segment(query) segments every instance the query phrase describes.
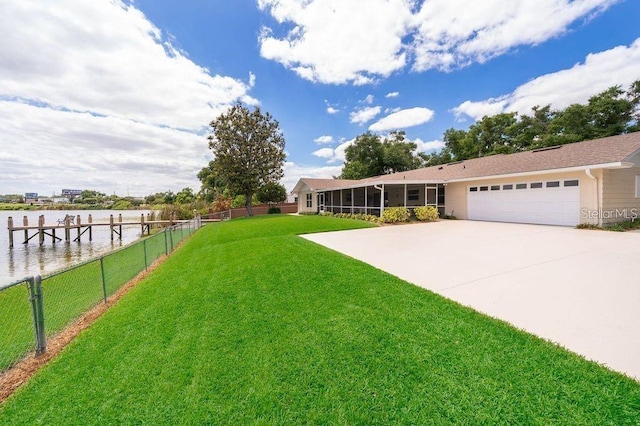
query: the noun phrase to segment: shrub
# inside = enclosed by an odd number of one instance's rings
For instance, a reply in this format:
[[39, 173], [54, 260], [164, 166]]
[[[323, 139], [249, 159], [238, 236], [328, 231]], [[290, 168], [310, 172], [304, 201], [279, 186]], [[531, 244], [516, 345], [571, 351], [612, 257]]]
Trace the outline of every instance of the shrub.
[[277, 214], [281, 213], [281, 209], [278, 207], [269, 207], [267, 214]]
[[410, 216], [410, 213], [408, 209], [404, 207], [392, 207], [390, 208], [386, 208], [382, 214], [382, 221], [385, 223], [394, 223], [407, 222]]
[[436, 208], [432, 206], [422, 206], [414, 208], [414, 213], [416, 217], [419, 221], [427, 221], [431, 222], [433, 221], [437, 221], [439, 217], [439, 214]]
[[603, 229], [599, 226], [594, 224], [586, 223], [581, 223], [576, 226], [577, 229], [584, 229], [597, 230], [601, 230]]

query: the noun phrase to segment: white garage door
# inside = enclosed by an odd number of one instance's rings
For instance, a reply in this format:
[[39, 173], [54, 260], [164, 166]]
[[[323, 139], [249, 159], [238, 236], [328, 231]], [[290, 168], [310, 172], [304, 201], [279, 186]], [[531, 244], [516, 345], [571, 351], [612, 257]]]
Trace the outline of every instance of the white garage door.
[[468, 219], [477, 220], [574, 226], [579, 223], [579, 207], [580, 203], [579, 180], [560, 180], [554, 181], [518, 182], [510, 184], [469, 186], [467, 191], [468, 197]]

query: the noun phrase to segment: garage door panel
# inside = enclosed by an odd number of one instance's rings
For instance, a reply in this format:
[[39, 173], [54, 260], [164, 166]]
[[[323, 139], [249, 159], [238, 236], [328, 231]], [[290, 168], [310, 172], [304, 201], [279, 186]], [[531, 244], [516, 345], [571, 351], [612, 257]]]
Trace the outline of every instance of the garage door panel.
[[513, 190], [503, 190], [467, 192], [468, 210], [469, 219], [475, 220], [498, 221], [522, 223], [547, 224], [574, 226], [579, 223], [579, 202], [580, 198], [579, 187], [556, 187], [530, 188], [530, 184], [527, 184], [527, 189], [515, 189], [515, 183]]

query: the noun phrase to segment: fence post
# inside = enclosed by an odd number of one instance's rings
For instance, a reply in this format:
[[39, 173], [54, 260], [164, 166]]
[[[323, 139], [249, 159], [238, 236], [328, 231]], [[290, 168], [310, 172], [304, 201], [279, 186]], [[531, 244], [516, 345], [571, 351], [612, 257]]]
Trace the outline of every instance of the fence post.
[[106, 282], [105, 276], [104, 261], [104, 257], [100, 257], [101, 276], [102, 280], [103, 293], [104, 299], [104, 303], [107, 303], [107, 299]]
[[168, 255], [169, 251], [168, 250], [167, 231], [167, 226], [166, 228], [165, 226], [163, 234], [164, 233], [165, 251], [165, 255]]
[[34, 320], [34, 331], [36, 346], [35, 354], [38, 356], [42, 354], [46, 351], [46, 339], [44, 317], [42, 285], [42, 279], [39, 275], [35, 277], [29, 277], [27, 280], [29, 287], [31, 307]]
[[[173, 240], [173, 229], [171, 229], [169, 233], [170, 240], [170, 244], [171, 250], [172, 252], [174, 247]], [[170, 227], [173, 228], [173, 227], [174, 226]]]
[[145, 265], [145, 271], [148, 270], [147, 250], [147, 248], [146, 239], [144, 239], [143, 242], [144, 257]]

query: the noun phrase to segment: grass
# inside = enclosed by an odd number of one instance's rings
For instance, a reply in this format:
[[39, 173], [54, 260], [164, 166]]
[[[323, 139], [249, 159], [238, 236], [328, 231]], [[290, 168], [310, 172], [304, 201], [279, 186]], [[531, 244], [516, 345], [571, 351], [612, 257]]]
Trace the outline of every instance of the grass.
[[[104, 300], [104, 289], [109, 297], [150, 264], [165, 253], [166, 249], [170, 250], [189, 234], [187, 230], [170, 231], [171, 236], [159, 233], [145, 239], [144, 244], [140, 241], [103, 256], [104, 276], [99, 258], [44, 277], [42, 283], [46, 335], [52, 337], [91, 308]], [[0, 291], [0, 373], [4, 371], [35, 347], [33, 320], [27, 284], [23, 284]], [[105, 281], [103, 290], [103, 276]]]
[[614, 223], [601, 226], [590, 224], [579, 224], [576, 228], [580, 229], [601, 230], [617, 232], [623, 232], [640, 229], [640, 220], [636, 219], [632, 220]]
[[640, 384], [544, 341], [352, 259], [295, 236], [299, 233], [361, 227], [367, 224], [351, 220], [317, 217], [266, 216], [211, 225], [200, 231], [139, 286], [135, 288], [0, 408], [0, 424], [129, 424], [136, 423], [165, 424], [431, 424], [474, 423], [533, 424], [637, 424], [640, 417]]

